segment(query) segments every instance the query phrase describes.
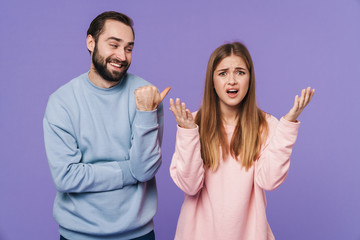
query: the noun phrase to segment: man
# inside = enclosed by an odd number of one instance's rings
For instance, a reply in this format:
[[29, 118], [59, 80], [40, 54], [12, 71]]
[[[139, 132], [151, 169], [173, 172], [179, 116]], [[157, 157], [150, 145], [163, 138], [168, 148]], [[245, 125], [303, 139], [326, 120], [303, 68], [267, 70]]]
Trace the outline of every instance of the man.
[[162, 101], [170, 89], [165, 89], [160, 95], [156, 88], [137, 76], [127, 73], [131, 61], [134, 39], [133, 22], [128, 16], [115, 12], [104, 12], [93, 20], [87, 32], [87, 47], [91, 55], [91, 66], [90, 71], [79, 76], [63, 86], [50, 96], [44, 119], [45, 146], [52, 177], [58, 192], [55, 199], [53, 215], [59, 225], [60, 239], [78, 240], [131, 239], [154, 239], [153, 224], [152, 220], [157, 208], [157, 196], [155, 175], [161, 163], [160, 147], [162, 138], [163, 122], [163, 114]]

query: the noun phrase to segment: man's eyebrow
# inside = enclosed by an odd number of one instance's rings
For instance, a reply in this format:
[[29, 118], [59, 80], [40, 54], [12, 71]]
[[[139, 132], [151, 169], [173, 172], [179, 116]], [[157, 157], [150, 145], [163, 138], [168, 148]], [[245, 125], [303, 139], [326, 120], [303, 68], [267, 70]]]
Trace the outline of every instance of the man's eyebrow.
[[[123, 40], [119, 38], [114, 37], [110, 37], [106, 39], [106, 41], [113, 40], [119, 42], [123, 42]], [[134, 42], [129, 42], [128, 45], [133, 46], [134, 44]]]
[[119, 38], [114, 37], [110, 37], [106, 39], [106, 41], [113, 40], [114, 40], [118, 42], [122, 42], [123, 40]]

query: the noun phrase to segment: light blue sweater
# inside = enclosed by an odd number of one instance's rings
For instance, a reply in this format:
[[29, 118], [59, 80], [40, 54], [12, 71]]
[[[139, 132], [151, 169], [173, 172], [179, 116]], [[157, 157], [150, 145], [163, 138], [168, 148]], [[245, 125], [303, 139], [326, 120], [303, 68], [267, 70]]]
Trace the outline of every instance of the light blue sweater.
[[163, 112], [162, 105], [155, 111], [147, 112], [137, 111], [135, 102], [134, 90], [149, 83], [135, 75], [127, 74], [123, 79], [121, 83], [110, 89], [102, 89], [91, 83], [88, 77], [88, 73], [84, 73], [60, 88], [50, 96], [44, 119], [44, 131], [46, 152], [53, 180], [58, 192], [55, 199], [53, 213], [55, 219], [58, 223], [60, 234], [69, 239], [80, 240], [130, 239], [144, 235], [153, 229], [153, 218], [157, 209], [157, 195], [155, 179], [155, 175], [161, 164], [161, 154], [160, 147], [162, 138], [163, 122]]

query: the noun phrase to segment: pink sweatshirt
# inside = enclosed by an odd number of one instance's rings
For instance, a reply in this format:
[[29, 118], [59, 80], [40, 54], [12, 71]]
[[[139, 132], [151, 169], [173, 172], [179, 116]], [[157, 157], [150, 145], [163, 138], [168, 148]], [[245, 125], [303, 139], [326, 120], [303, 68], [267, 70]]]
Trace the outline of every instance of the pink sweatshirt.
[[[266, 205], [265, 190], [270, 191], [276, 189], [286, 178], [289, 167], [292, 148], [296, 140], [300, 123], [289, 122], [283, 118], [279, 121], [274, 117], [269, 115], [267, 119], [269, 127], [269, 136], [261, 150], [260, 157], [247, 172], [235, 159], [230, 156], [225, 159], [221, 158], [218, 169], [214, 172], [204, 166], [200, 151], [200, 142], [198, 129], [186, 129], [178, 127], [175, 151], [170, 168], [171, 177], [177, 186], [184, 191], [185, 197], [178, 221], [175, 240], [266, 240], [275, 239], [267, 221], [265, 209]], [[235, 127], [231, 126], [226, 126], [229, 142]]]

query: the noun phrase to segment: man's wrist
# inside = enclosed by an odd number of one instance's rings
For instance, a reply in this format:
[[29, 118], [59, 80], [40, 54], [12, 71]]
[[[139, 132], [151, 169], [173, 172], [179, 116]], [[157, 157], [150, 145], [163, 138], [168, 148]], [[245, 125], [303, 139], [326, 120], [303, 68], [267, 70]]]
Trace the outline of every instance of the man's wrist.
[[150, 111], [142, 111], [138, 109], [137, 108], [134, 123], [134, 125], [139, 126], [154, 126], [158, 124], [158, 116], [157, 109]]
[[141, 108], [137, 107], [137, 110], [140, 111], [154, 111], [156, 108], [157, 107], [153, 108], [147, 108], [139, 107]]

